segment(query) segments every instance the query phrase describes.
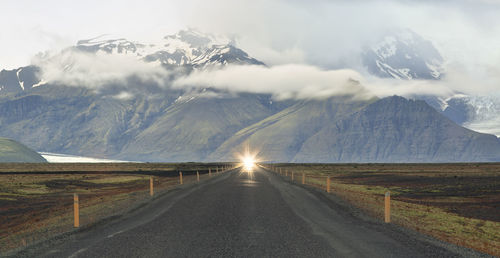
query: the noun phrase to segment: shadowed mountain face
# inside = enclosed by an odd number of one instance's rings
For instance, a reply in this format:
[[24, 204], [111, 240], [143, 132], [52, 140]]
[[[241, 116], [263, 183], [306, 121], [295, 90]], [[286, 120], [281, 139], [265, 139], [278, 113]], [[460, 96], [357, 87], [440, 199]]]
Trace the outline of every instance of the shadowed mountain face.
[[0, 138], [0, 162], [27, 162], [31, 163], [46, 162], [46, 161], [41, 155], [25, 146], [13, 140], [5, 138]]
[[[422, 101], [407, 100], [399, 97], [361, 101], [346, 97], [333, 97], [325, 99], [274, 101], [271, 95], [227, 92], [210, 88], [198, 89], [179, 89], [140, 80], [132, 77], [94, 89], [46, 82], [37, 77], [40, 70], [34, 66], [0, 72], [0, 135], [20, 141], [39, 151], [112, 159], [148, 161], [204, 161], [233, 160], [236, 153], [244, 151], [248, 147], [253, 151], [259, 151], [260, 158], [271, 161], [318, 162], [444, 162], [467, 161], [500, 161], [500, 142], [495, 136], [477, 133], [459, 126]], [[94, 39], [81, 41], [68, 51], [82, 51], [91, 55], [130, 55], [142, 62], [158, 62], [167, 70], [172, 69], [174, 76], [185, 75], [196, 70], [215, 69], [229, 65], [264, 65], [227, 41], [193, 31], [184, 31], [167, 37], [158, 45], [149, 45], [131, 42], [123, 39]], [[409, 46], [414, 43], [429, 44], [416, 36], [401, 38], [404, 52], [394, 51], [398, 56], [413, 60], [418, 56], [423, 57], [422, 49]], [[407, 73], [407, 67], [397, 67], [397, 63], [389, 53], [394, 49], [389, 45], [379, 45], [375, 55], [386, 60], [392, 71]], [[439, 69], [423, 71], [428, 75], [437, 75]], [[416, 69], [411, 78], [423, 77]], [[457, 110], [454, 115], [458, 117], [461, 113]]]
[[[178, 101], [169, 107], [146, 129], [142, 131], [126, 145], [118, 157], [123, 159], [158, 160], [189, 161], [205, 159], [226, 140], [239, 130], [270, 116], [280, 109], [280, 103], [270, 104], [269, 96], [249, 94], [240, 96], [229, 96], [225, 98], [208, 98], [191, 96], [186, 101]], [[220, 157], [221, 161], [228, 157]]]
[[293, 160], [308, 139], [320, 131], [326, 126], [339, 120], [358, 110], [371, 102], [365, 102], [351, 101], [347, 98], [336, 97], [323, 100], [319, 100], [297, 101], [291, 106], [272, 116], [270, 116], [250, 126], [239, 131], [220, 146], [209, 158], [218, 159], [242, 152], [248, 147], [260, 152], [259, 155], [267, 160], [278, 161], [289, 161]]
[[269, 118], [240, 131], [222, 145], [211, 157], [218, 158], [242, 150], [247, 146], [251, 146], [260, 151], [260, 155], [266, 159], [274, 161], [311, 162], [445, 162], [468, 161], [498, 161], [500, 156], [500, 142], [495, 136], [474, 132], [457, 125], [440, 114], [424, 102], [409, 100], [397, 96], [364, 102], [347, 102], [341, 99], [330, 99], [326, 101], [310, 101], [296, 104]]
[[399, 97], [391, 97], [377, 101], [342, 119], [325, 127], [306, 142], [292, 161], [299, 162], [446, 162], [469, 161], [498, 161], [500, 156], [500, 141], [494, 135], [481, 134], [461, 127], [444, 117], [424, 102], [409, 100]]

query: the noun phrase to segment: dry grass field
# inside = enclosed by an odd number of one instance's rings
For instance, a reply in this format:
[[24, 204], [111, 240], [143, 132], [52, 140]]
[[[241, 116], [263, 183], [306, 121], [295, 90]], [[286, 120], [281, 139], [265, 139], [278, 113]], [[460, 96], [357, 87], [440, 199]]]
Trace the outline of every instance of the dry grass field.
[[122, 163], [94, 164], [0, 164], [0, 253], [27, 245], [73, 229], [73, 194], [78, 193], [80, 201], [80, 220], [82, 226], [90, 225], [104, 218], [121, 213], [149, 199], [149, 179], [153, 176], [156, 193], [170, 189], [179, 183], [179, 171], [183, 172], [184, 183], [194, 182], [196, 178], [196, 171], [200, 171], [201, 179], [207, 178], [209, 167], [215, 175], [217, 167], [221, 168], [223, 164], [186, 163], [178, 164]]
[[344, 164], [340, 165], [326, 164], [276, 164], [276, 168], [288, 171], [288, 177], [294, 171], [295, 179], [300, 184], [302, 174], [307, 174], [307, 183], [325, 189], [327, 175], [331, 177], [331, 184], [332, 192], [340, 196], [366, 212], [382, 220], [384, 212], [383, 205], [385, 192], [390, 191], [391, 197], [392, 222], [431, 235], [442, 240], [482, 251], [493, 255], [500, 256], [500, 164], [485, 164]]

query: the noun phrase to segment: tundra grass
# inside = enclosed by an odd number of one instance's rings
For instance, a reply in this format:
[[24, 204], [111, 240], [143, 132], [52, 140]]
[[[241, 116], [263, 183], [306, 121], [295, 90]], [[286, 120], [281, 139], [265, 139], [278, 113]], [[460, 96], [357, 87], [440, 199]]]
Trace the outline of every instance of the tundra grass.
[[[391, 222], [398, 224], [448, 242], [463, 246], [496, 256], [500, 256], [500, 214], [495, 213], [495, 205], [500, 204], [500, 164], [371, 164], [347, 164], [339, 165], [317, 164], [301, 164], [295, 165], [283, 164], [276, 167], [289, 171], [294, 171], [297, 182], [301, 182], [302, 173], [307, 174], [306, 183], [322, 189], [326, 189], [326, 177], [331, 176], [331, 192], [343, 198], [367, 213], [383, 221], [384, 211], [384, 195], [388, 190], [391, 194]], [[465, 207], [464, 215], [459, 212], [450, 212], [466, 203], [474, 204]]]

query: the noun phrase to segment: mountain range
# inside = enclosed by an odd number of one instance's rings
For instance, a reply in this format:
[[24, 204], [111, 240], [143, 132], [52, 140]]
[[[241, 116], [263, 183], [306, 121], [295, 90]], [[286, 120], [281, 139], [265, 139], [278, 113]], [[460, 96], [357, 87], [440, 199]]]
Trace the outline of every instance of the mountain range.
[[[383, 78], [392, 78], [398, 80], [425, 80], [438, 81], [447, 75], [444, 66], [445, 61], [431, 41], [425, 39], [421, 36], [408, 29], [392, 29], [384, 34], [372, 44], [364, 48], [361, 54], [362, 63], [370, 74]], [[414, 96], [418, 99], [424, 100], [439, 112], [458, 124], [473, 130], [478, 130], [482, 132], [495, 134], [500, 137], [500, 97], [493, 94], [489, 96], [479, 96], [469, 95], [462, 92], [456, 92], [451, 96], [447, 97], [431, 96]]]
[[[259, 158], [266, 161], [301, 162], [435, 162], [500, 161], [500, 141], [496, 136], [475, 132], [465, 128], [446, 116], [446, 112], [432, 107], [425, 101], [411, 100], [396, 96], [381, 99], [355, 100], [346, 95], [321, 99], [301, 99], [277, 100], [268, 94], [262, 94], [226, 91], [209, 87], [184, 89], [158, 86], [154, 81], [143, 81], [132, 76], [98, 89], [45, 80], [42, 66], [27, 66], [18, 69], [0, 72], [0, 135], [17, 140], [39, 151], [124, 160], [157, 161], [202, 161], [235, 160], [236, 154], [248, 148], [259, 153]], [[120, 55], [133, 57], [141, 62], [158, 64], [167, 71], [175, 71], [174, 76], [232, 65], [266, 65], [236, 46], [233, 41], [192, 30], [187, 30], [165, 37], [156, 44], [143, 44], [121, 39], [110, 39], [102, 37], [81, 41], [62, 52], [95, 55]], [[368, 70], [382, 77], [391, 76], [400, 79], [428, 79], [439, 80], [444, 72], [441, 68], [442, 58], [437, 51], [432, 50], [432, 44], [416, 35], [406, 32], [406, 36], [387, 38], [372, 48], [366, 48], [362, 56]], [[73, 62], [62, 65], [69, 73], [73, 67]]]

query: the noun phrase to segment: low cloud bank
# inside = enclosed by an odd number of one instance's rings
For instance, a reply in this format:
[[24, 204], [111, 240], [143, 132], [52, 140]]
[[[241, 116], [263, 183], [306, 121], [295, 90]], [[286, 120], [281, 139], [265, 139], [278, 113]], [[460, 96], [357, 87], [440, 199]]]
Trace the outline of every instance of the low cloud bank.
[[382, 97], [397, 95], [408, 97], [426, 95], [451, 96], [454, 91], [443, 83], [428, 81], [405, 81], [390, 79], [382, 79], [363, 75], [351, 69], [331, 70], [323, 70], [314, 66], [293, 64], [295, 65], [280, 65], [271, 67], [257, 66], [230, 66], [217, 70], [211, 70], [197, 71], [174, 81], [173, 87], [182, 88], [190, 87], [194, 88], [201, 87], [211, 87], [229, 91], [273, 94], [276, 99], [283, 99], [324, 98], [334, 96], [352, 96], [357, 99], [367, 99], [375, 96]]
[[158, 63], [148, 63], [138, 59], [134, 56], [120, 55], [98, 54], [89, 53], [68, 49], [60, 53], [54, 55], [48, 54], [34, 58], [31, 63], [41, 68], [39, 77], [48, 82], [68, 86], [73, 86], [86, 87], [98, 90], [110, 84], [125, 84], [130, 77], [132, 76], [144, 82], [154, 82], [160, 85], [164, 84], [170, 73]]
[[375, 96], [382, 97], [397, 95], [406, 97], [425, 96], [434, 96], [449, 97], [459, 92], [474, 95], [481, 94], [486, 95], [497, 94], [500, 83], [500, 72], [498, 68], [484, 69], [482, 74], [471, 76], [470, 71], [464, 71], [465, 68], [450, 66], [447, 70], [447, 75], [441, 81], [383, 79], [350, 69], [328, 70], [305, 64], [293, 64], [277, 65], [269, 67], [256, 65], [230, 65], [218, 68], [199, 70], [186, 74], [181, 70], [177, 71], [165, 69], [160, 63], [155, 62], [151, 63], [145, 62], [134, 55], [121, 55], [97, 54], [82, 52], [73, 49], [69, 49], [57, 54], [34, 58], [33, 63], [41, 68], [40, 78], [50, 83], [91, 88], [101, 92], [107, 90], [109, 86], [127, 89], [114, 97], [121, 99], [129, 99], [144, 90], [144, 84], [152, 84], [160, 88], [192, 89], [209, 87], [235, 93], [241, 92], [271, 94], [276, 99], [292, 99], [325, 98], [333, 96], [351, 96], [356, 99], [368, 99]]
[[210, 87], [228, 91], [272, 94], [276, 99], [305, 98], [324, 98], [337, 95], [351, 95], [361, 98], [368, 98], [372, 96], [357, 82], [362, 76], [358, 73], [352, 70], [335, 70], [325, 71], [313, 66], [301, 65], [282, 65], [270, 67], [251, 65], [240, 65], [238, 66], [229, 66], [222, 69], [212, 70], [197, 71], [187, 76], [180, 78], [173, 82], [173, 87], [180, 88], [185, 88]]

